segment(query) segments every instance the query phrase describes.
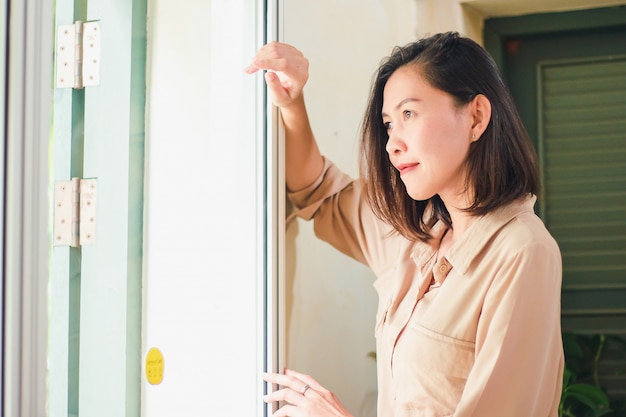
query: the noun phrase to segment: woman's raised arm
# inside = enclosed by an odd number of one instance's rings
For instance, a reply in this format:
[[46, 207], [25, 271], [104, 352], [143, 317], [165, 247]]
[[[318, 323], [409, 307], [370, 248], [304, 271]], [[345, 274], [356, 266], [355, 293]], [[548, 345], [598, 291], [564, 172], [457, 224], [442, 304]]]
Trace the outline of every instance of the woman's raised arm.
[[280, 110], [284, 125], [286, 137], [285, 164], [287, 188], [291, 191], [296, 191], [306, 187], [314, 182], [320, 174], [323, 168], [323, 160], [315, 139], [308, 117], [302, 90], [308, 79], [309, 62], [300, 51], [290, 45], [277, 42], [271, 42], [260, 49], [256, 54], [246, 72], [251, 74], [259, 70], [266, 70], [265, 79], [272, 96], [272, 101]]

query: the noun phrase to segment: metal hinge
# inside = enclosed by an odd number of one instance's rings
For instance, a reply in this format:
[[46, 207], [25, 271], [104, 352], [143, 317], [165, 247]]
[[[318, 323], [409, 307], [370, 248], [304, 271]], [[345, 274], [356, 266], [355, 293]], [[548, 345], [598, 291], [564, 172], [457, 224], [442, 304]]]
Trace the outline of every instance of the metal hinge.
[[69, 181], [56, 182], [54, 196], [54, 228], [53, 233], [55, 246], [69, 246], [76, 247], [83, 245], [95, 243], [96, 233], [96, 221], [97, 179], [82, 179], [74, 178]]
[[56, 71], [56, 88], [70, 88], [81, 89], [87, 86], [99, 85], [100, 81], [100, 27], [98, 21], [84, 22], [77, 21], [76, 23], [68, 25], [62, 25], [57, 28]]

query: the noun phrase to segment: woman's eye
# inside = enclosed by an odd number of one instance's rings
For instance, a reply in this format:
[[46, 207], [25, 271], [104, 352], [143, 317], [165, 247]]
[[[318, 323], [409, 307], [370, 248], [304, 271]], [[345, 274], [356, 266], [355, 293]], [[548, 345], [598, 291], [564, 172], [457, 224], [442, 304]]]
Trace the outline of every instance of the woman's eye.
[[413, 114], [412, 113], [410, 110], [404, 110], [403, 113], [404, 118], [407, 119], [411, 118]]
[[383, 124], [385, 128], [385, 129], [389, 130], [393, 128], [393, 123], [391, 122], [383, 122]]

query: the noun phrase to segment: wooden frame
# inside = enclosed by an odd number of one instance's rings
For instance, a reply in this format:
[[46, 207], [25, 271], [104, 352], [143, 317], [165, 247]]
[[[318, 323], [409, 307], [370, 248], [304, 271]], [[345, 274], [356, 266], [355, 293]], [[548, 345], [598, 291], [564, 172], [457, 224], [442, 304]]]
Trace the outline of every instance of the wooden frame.
[[616, 6], [612, 7], [565, 12], [533, 14], [523, 16], [494, 18], [486, 19], [484, 25], [484, 46], [491, 54], [505, 76], [506, 70], [503, 53], [503, 44], [507, 38], [515, 36], [531, 35], [590, 29], [608, 28], [622, 25], [626, 25], [626, 6]]

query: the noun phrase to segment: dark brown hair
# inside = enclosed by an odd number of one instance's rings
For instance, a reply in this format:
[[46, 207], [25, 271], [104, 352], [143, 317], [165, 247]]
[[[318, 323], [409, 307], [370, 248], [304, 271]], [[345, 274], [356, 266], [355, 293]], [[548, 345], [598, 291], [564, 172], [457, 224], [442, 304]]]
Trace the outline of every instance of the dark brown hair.
[[440, 220], [451, 226], [450, 214], [438, 194], [425, 201], [414, 201], [408, 194], [398, 172], [391, 164], [386, 149], [388, 135], [382, 120], [383, 91], [389, 78], [399, 67], [413, 65], [431, 86], [451, 95], [459, 107], [466, 105], [479, 94], [486, 96], [492, 107], [491, 119], [481, 138], [471, 144], [466, 162], [467, 173], [466, 186], [473, 191], [473, 201], [465, 210], [473, 215], [483, 215], [528, 194], [538, 194], [540, 185], [535, 151], [523, 126], [512, 98], [493, 59], [480, 45], [468, 38], [462, 37], [455, 31], [432, 36], [393, 50], [391, 55], [383, 61], [376, 74], [363, 122], [361, 142], [361, 177], [365, 180], [367, 197], [375, 214], [390, 224], [401, 234], [410, 239], [429, 240], [431, 227]]

